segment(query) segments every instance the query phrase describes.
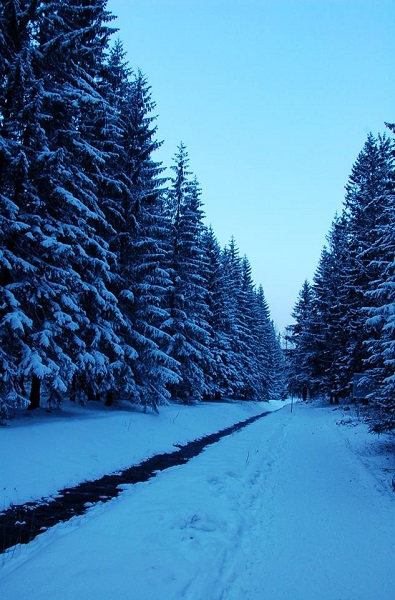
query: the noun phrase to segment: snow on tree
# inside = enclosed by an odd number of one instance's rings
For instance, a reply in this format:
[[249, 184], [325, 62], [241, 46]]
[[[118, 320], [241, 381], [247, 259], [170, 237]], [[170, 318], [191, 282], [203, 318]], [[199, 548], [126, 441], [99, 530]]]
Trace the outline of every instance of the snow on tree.
[[292, 369], [297, 381], [307, 375], [317, 389], [329, 395], [332, 400], [351, 396], [354, 373], [366, 375], [374, 384], [371, 400], [378, 403], [382, 416], [378, 419], [385, 422], [388, 428], [393, 420], [392, 386], [393, 376], [393, 330], [392, 319], [393, 305], [392, 286], [393, 236], [394, 158], [393, 141], [384, 135], [376, 138], [370, 134], [353, 167], [346, 189], [344, 206], [341, 216], [335, 218], [327, 238], [328, 244], [324, 249], [314, 278], [313, 293], [309, 318], [303, 330], [307, 335], [306, 349], [298, 358], [297, 353], [299, 324], [304, 320], [300, 311], [302, 297], [296, 307], [296, 325], [290, 327], [290, 340], [295, 340]]
[[185, 145], [178, 147], [170, 186], [166, 191], [162, 165], [152, 159], [158, 143], [150, 88], [142, 72], [131, 73], [120, 40], [110, 47], [112, 15], [106, 10], [107, 0], [6, 0], [0, 4], [0, 410], [5, 413], [18, 406], [39, 407], [42, 394], [48, 402], [59, 402], [66, 394], [75, 400], [106, 398], [107, 405], [120, 397], [154, 408], [171, 397], [187, 402], [224, 395], [249, 398], [268, 397], [274, 388], [276, 355], [279, 349], [262, 294], [255, 291], [248, 258], [240, 259], [235, 242], [221, 251], [213, 233], [204, 226], [200, 186], [190, 173]]
[[281, 347], [280, 338], [277, 334], [275, 328], [271, 319], [269, 307], [265, 297], [262, 285], [260, 285], [255, 293], [255, 301], [253, 329], [256, 339], [256, 345], [255, 349], [257, 362], [257, 371], [260, 381], [260, 386], [259, 397], [265, 399], [282, 398], [286, 392], [286, 372], [285, 355]]
[[[71, 365], [64, 353], [60, 352], [57, 325], [62, 319], [59, 303], [54, 307], [52, 315], [45, 309], [55, 288], [47, 285], [49, 269], [45, 257], [57, 245], [51, 231], [45, 231], [45, 222], [42, 212], [43, 201], [33, 177], [39, 172], [39, 160], [47, 151], [47, 139], [41, 124], [42, 119], [47, 118], [43, 110], [44, 97], [43, 82], [37, 67], [41, 59], [38, 44], [34, 43], [33, 33], [37, 30], [39, 17], [36, 3], [10, 1], [2, 5], [2, 41], [7, 47], [2, 75], [1, 114], [2, 165], [0, 178], [2, 211], [1, 226], [2, 288], [0, 333], [2, 340], [2, 359], [5, 363], [2, 372], [2, 400], [8, 407], [26, 403], [28, 393], [25, 388], [26, 379], [31, 381], [30, 397], [33, 406], [38, 402], [40, 382], [44, 376], [51, 379], [54, 387], [59, 391], [64, 390], [63, 377]], [[61, 299], [66, 289], [60, 284], [56, 290]], [[65, 249], [60, 247], [58, 253]]]
[[118, 116], [115, 128], [118, 133], [114, 138], [112, 156], [107, 164], [108, 180], [115, 175], [115, 184], [109, 185], [105, 203], [105, 211], [114, 231], [109, 238], [110, 247], [116, 257], [114, 267], [116, 278], [114, 287], [126, 324], [121, 329], [122, 342], [125, 349], [125, 358], [122, 374], [118, 384], [119, 391], [123, 388], [123, 396], [145, 406], [149, 405], [154, 408], [168, 399], [167, 383], [179, 380], [175, 374], [176, 363], [161, 349], [169, 339], [161, 327], [167, 315], [164, 305], [165, 296], [170, 284], [170, 278], [165, 266], [165, 234], [167, 223], [163, 206], [164, 180], [161, 176], [163, 169], [159, 163], [154, 162], [152, 155], [161, 144], [155, 140], [156, 130], [152, 113], [155, 107], [151, 99], [151, 91], [141, 71], [133, 78], [125, 63], [121, 43], [117, 42], [110, 55], [107, 78]]
[[[110, 380], [108, 366], [111, 353], [121, 357], [118, 339], [111, 324], [121, 318], [115, 297], [107, 290], [110, 276], [108, 247], [100, 233], [106, 226], [97, 198], [97, 182], [104, 159], [91, 132], [91, 117], [94, 110], [103, 101], [97, 88], [102, 56], [111, 32], [104, 24], [110, 19], [102, 2], [54, 2], [19, 2], [20, 13], [16, 21], [17, 27], [10, 27], [16, 41], [14, 45], [16, 49], [5, 85], [2, 131], [14, 150], [7, 181], [1, 185], [16, 207], [13, 213], [13, 228], [16, 234], [4, 242], [7, 250], [23, 268], [9, 270], [8, 297], [11, 290], [15, 297], [12, 310], [16, 307], [26, 315], [22, 344], [16, 346], [17, 381], [29, 381], [32, 408], [39, 405], [41, 381], [45, 381], [47, 394], [53, 399], [60, 399], [77, 375], [90, 395], [108, 386]], [[10, 305], [6, 312], [6, 323], [17, 322], [9, 317]], [[31, 330], [26, 332], [27, 322]]]
[[347, 236], [348, 258], [347, 267], [343, 274], [343, 281], [348, 290], [346, 299], [347, 309], [347, 316], [343, 324], [349, 338], [349, 346], [347, 350], [347, 355], [350, 359], [349, 364], [349, 373], [365, 371], [366, 351], [366, 314], [365, 309], [369, 304], [367, 293], [378, 276], [379, 268], [377, 261], [377, 228], [382, 219], [385, 198], [387, 194], [390, 142], [388, 138], [380, 136], [376, 139], [370, 134], [352, 169], [351, 175], [346, 189], [345, 208], [344, 212], [347, 223]]
[[374, 425], [376, 431], [390, 430], [395, 428], [395, 311], [395, 171], [394, 167], [395, 151], [394, 141], [383, 139], [383, 143], [386, 160], [386, 185], [382, 186], [377, 201], [380, 205], [381, 209], [374, 224], [373, 233], [373, 241], [370, 253], [371, 261], [369, 267], [377, 275], [370, 283], [367, 294], [366, 313], [368, 317], [367, 322], [367, 339], [365, 343], [368, 351], [368, 358], [366, 362], [368, 367], [367, 374], [372, 386], [371, 399], [378, 409]]
[[205, 254], [205, 260], [203, 264], [206, 293], [206, 300], [208, 312], [209, 336], [209, 345], [212, 359], [207, 366], [205, 372], [207, 391], [207, 397], [218, 399], [231, 396], [233, 393], [232, 382], [237, 381], [238, 377], [233, 356], [231, 340], [231, 331], [227, 309], [228, 305], [228, 279], [224, 268], [223, 253], [213, 230], [211, 226], [203, 232], [202, 244]]
[[272, 323], [270, 319], [270, 313], [261, 287], [256, 292], [252, 277], [250, 264], [247, 257], [240, 258], [239, 250], [233, 237], [223, 252], [223, 267], [226, 284], [223, 304], [224, 308], [224, 328], [230, 347], [227, 353], [226, 363], [229, 370], [227, 381], [227, 393], [234, 397], [241, 397], [247, 399], [268, 399], [277, 394], [282, 394], [284, 390], [283, 383], [283, 354]]
[[351, 358], [350, 349], [353, 342], [350, 332], [349, 323], [349, 304], [351, 291], [346, 274], [350, 273], [350, 256], [348, 242], [348, 223], [343, 215], [334, 219], [331, 229], [327, 237], [327, 246], [323, 251], [314, 278], [315, 309], [313, 317], [314, 350], [312, 354], [312, 370], [318, 389], [328, 395], [331, 401], [338, 402], [340, 397], [349, 395], [351, 388], [351, 383], [355, 367]]
[[7, 414], [15, 407], [26, 405], [27, 400], [19, 380], [18, 365], [23, 347], [23, 339], [32, 324], [30, 319], [19, 299], [24, 293], [22, 280], [25, 274], [34, 270], [33, 266], [19, 254], [17, 249], [29, 227], [19, 219], [19, 206], [16, 182], [20, 171], [22, 179], [26, 179], [26, 158], [20, 143], [23, 132], [18, 120], [23, 109], [23, 98], [34, 85], [33, 76], [29, 54], [29, 35], [25, 24], [21, 23], [22, 19], [20, 2], [8, 0], [0, 5], [0, 239], [0, 404], [0, 413]]
[[313, 393], [313, 379], [312, 356], [316, 341], [312, 332], [313, 325], [314, 303], [314, 295], [312, 285], [305, 279], [292, 313], [295, 323], [287, 327], [287, 332], [286, 339], [288, 344], [287, 351], [289, 374], [289, 389], [292, 394], [296, 394], [305, 400]]
[[239, 297], [242, 280], [242, 270], [240, 252], [233, 236], [228, 245], [223, 250], [222, 257], [226, 289], [225, 303], [224, 307], [225, 315], [226, 332], [230, 343], [230, 351], [228, 357], [228, 361], [232, 365], [232, 369], [229, 374], [228, 387], [230, 395], [234, 397], [242, 397], [245, 390], [245, 382], [243, 376], [243, 354], [242, 331], [243, 326], [242, 319], [239, 308]]
[[168, 318], [162, 326], [170, 338], [164, 349], [178, 364], [177, 372], [181, 381], [169, 385], [172, 396], [186, 402], [199, 400], [210, 391], [206, 383], [205, 373], [207, 366], [213, 359], [210, 349], [209, 336], [210, 332], [204, 275], [204, 265], [205, 257], [202, 242], [205, 229], [203, 222], [203, 213], [199, 186], [189, 170], [189, 159], [185, 145], [181, 143], [174, 158], [173, 173], [167, 199], [167, 205], [170, 227], [168, 241], [168, 254], [167, 261], [171, 282], [167, 298]]

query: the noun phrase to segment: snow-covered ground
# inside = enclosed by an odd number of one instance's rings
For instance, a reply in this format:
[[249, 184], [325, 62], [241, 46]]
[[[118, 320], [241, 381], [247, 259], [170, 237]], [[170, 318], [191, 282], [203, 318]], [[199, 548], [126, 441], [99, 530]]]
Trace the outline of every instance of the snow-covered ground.
[[59, 410], [48, 413], [44, 410], [25, 413], [21, 419], [9, 422], [9, 427], [0, 428], [0, 511], [13, 504], [18, 504], [48, 496], [67, 486], [74, 486], [82, 481], [96, 479], [105, 474], [128, 467], [158, 453], [174, 451], [177, 444], [184, 444], [205, 434], [223, 429], [230, 425], [266, 411], [275, 410], [283, 406], [281, 401], [267, 402], [202, 403], [194, 406], [170, 405], [161, 409], [159, 414], [149, 412], [145, 414], [134, 408], [109, 410], [93, 403], [86, 407], [70, 404]]
[[[0, 595], [8, 600], [84, 599], [181, 600], [392, 600], [395, 588], [395, 498], [390, 484], [395, 467], [391, 437], [373, 438], [351, 413], [297, 403], [291, 412], [290, 405], [211, 446], [185, 465], [164, 471], [148, 482], [128, 487], [117, 499], [91, 508], [88, 513], [51, 529], [26, 546], [17, 546], [1, 557]], [[180, 443], [266, 410], [267, 404], [215, 405], [165, 408], [161, 416], [114, 412], [105, 428], [102, 416], [87, 419], [51, 418], [33, 425], [34, 435], [22, 423], [0, 430], [7, 439], [6, 498], [12, 497], [11, 489], [19, 488], [18, 501], [52, 493], [55, 489], [135, 462]], [[35, 480], [45, 465], [45, 473]], [[3, 448], [1, 472], [3, 478]]]

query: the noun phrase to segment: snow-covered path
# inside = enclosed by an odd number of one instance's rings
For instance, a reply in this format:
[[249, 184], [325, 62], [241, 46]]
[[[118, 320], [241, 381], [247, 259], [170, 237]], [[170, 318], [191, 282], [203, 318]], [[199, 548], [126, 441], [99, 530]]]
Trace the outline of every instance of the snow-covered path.
[[88, 514], [52, 529], [24, 548], [5, 556], [0, 587], [1, 597], [10, 600], [66, 600], [78, 598], [86, 600], [151, 600], [156, 597], [165, 600], [319, 600], [393, 600], [395, 587], [395, 504], [392, 496], [356, 456], [343, 430], [335, 425], [336, 414], [327, 409], [298, 405], [291, 414], [289, 406], [209, 448], [185, 466], [172, 468], [149, 482], [129, 488], [118, 498], [102, 506], [93, 507]]
[[268, 454], [265, 468], [261, 469], [253, 486], [258, 490], [250, 497], [252, 504], [245, 507], [248, 520], [227, 576], [224, 595], [218, 598], [237, 599], [344, 600], [395, 599], [395, 503], [379, 492], [377, 481], [346, 447], [345, 441], [331, 419], [327, 418], [328, 410], [312, 409], [299, 405], [294, 415], [290, 415]]

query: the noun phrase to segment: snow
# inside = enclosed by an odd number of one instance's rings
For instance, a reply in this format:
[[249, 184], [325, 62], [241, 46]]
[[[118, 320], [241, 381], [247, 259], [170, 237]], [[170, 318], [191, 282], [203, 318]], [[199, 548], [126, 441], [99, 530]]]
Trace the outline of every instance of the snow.
[[[52, 528], [26, 546], [17, 546], [1, 557], [0, 586], [2, 597], [8, 600], [74, 599], [95, 600], [123, 599], [214, 600], [393, 600], [395, 585], [395, 541], [394, 496], [390, 483], [394, 471], [393, 436], [373, 437], [353, 412], [297, 403], [291, 412], [289, 405], [211, 446], [187, 464], [164, 471], [148, 482], [126, 487], [123, 493], [111, 502], [94, 506], [83, 516]], [[19, 487], [22, 498], [47, 494], [63, 484], [94, 476], [167, 449], [177, 444], [264, 411], [268, 404], [218, 403], [190, 407], [170, 406], [157, 415], [123, 411], [104, 417], [99, 410], [95, 417], [50, 416], [31, 421], [28, 427], [19, 422], [1, 430], [1, 443], [5, 444], [8, 467], [4, 478], [9, 498], [12, 486]], [[269, 403], [273, 410], [285, 404]]]
[[0, 429], [0, 492], [0, 511], [13, 504], [20, 504], [55, 494], [61, 488], [76, 485], [82, 481], [96, 479], [107, 473], [120, 470], [161, 452], [173, 452], [176, 444], [183, 444], [212, 431], [218, 431], [232, 424], [269, 410], [274, 410], [284, 405], [280, 400], [268, 403], [247, 402], [221, 403], [207, 403], [191, 406], [173, 404], [160, 409], [160, 414], [152, 413], [145, 414], [135, 409], [116, 410], [79, 406], [71, 403], [60, 410], [26, 412], [24, 418], [10, 422], [8, 427]]
[[22, 311], [17, 312], [12, 312], [7, 314], [4, 318], [2, 324], [5, 326], [10, 325], [11, 329], [15, 331], [20, 331], [24, 333], [25, 331], [24, 325], [25, 327], [26, 325], [29, 329], [32, 325], [32, 321], [24, 315]]

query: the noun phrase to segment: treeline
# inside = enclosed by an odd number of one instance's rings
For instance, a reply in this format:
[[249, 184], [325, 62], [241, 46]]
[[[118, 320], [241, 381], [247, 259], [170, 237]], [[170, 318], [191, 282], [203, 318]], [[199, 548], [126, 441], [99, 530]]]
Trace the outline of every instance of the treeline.
[[5, 414], [19, 407], [35, 408], [44, 400], [57, 404], [67, 397], [77, 401], [102, 400], [109, 405], [120, 399], [155, 408], [171, 398], [186, 402], [223, 396], [263, 400], [284, 393], [283, 357], [262, 288], [255, 288], [248, 259], [240, 256], [235, 240], [221, 249], [213, 231], [204, 225], [201, 190], [190, 170], [186, 146], [179, 145], [169, 177], [165, 177], [163, 166], [154, 159], [158, 143], [150, 88], [144, 75], [130, 71], [121, 41], [111, 42], [115, 30], [111, 26], [112, 16], [106, 9], [106, 0], [3, 0], [0, 6], [0, 413]]
[[[288, 352], [291, 374], [291, 385], [294, 391], [303, 395], [328, 395], [333, 402], [356, 395], [365, 397], [377, 410], [374, 417], [373, 428], [377, 431], [395, 429], [395, 170], [394, 166], [395, 152], [394, 139], [384, 134], [376, 137], [370, 134], [352, 169], [348, 183], [342, 213], [334, 219], [312, 283], [305, 280], [294, 309], [295, 324], [288, 328]], [[386, 124], [391, 131], [395, 133], [395, 125]]]

